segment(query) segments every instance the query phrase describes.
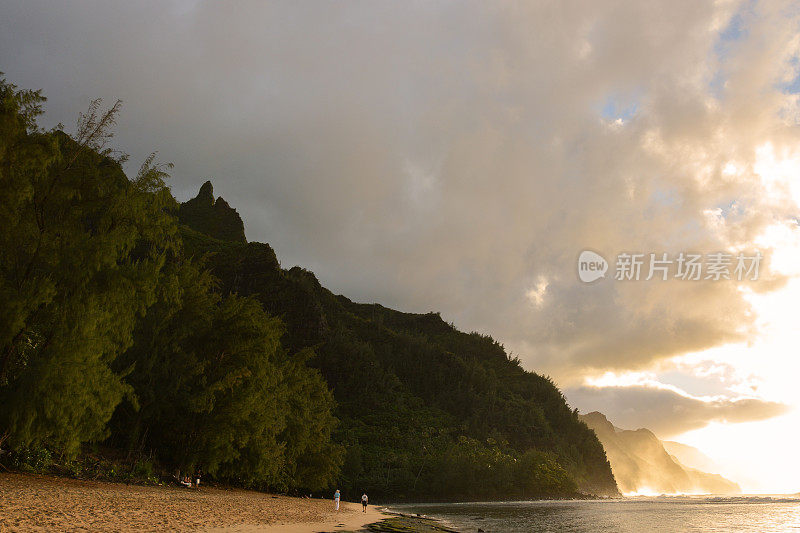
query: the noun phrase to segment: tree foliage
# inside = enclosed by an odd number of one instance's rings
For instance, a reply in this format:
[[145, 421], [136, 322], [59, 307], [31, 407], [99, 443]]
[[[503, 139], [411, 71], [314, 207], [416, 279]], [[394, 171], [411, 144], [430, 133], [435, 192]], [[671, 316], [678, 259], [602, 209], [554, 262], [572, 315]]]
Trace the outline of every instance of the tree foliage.
[[60, 452], [74, 453], [82, 442], [105, 437], [106, 424], [118, 402], [132, 390], [110, 366], [117, 355], [131, 344], [133, 328], [153, 299], [165, 253], [173, 244], [175, 225], [165, 209], [172, 200], [158, 172], [146, 171], [131, 182], [124, 175], [118, 161], [95, 149], [113, 123], [116, 107], [83, 122], [78, 142], [59, 131], [40, 131], [35, 122], [44, 99], [38, 92], [20, 91], [6, 81], [0, 81], [0, 197], [3, 222], [0, 226], [0, 298], [3, 302], [0, 319], [0, 423], [16, 445], [48, 441]]
[[[288, 489], [302, 487], [317, 489], [331, 483], [337, 467], [336, 454], [330, 452], [330, 434], [335, 422], [331, 413], [333, 401], [329, 391], [317, 372], [305, 366], [306, 353], [289, 357], [279, 342], [284, 328], [280, 321], [267, 315], [256, 300], [215, 292], [215, 278], [192, 261], [170, 263], [159, 289], [158, 299], [135, 330], [135, 344], [119, 359], [118, 368], [130, 366], [132, 370], [126, 380], [136, 392], [135, 401], [121, 405], [114, 423], [115, 432], [130, 449], [157, 449], [162, 460], [185, 471], [198, 467], [216, 476], [248, 486]], [[313, 457], [321, 452], [326, 456], [326, 462]]]
[[0, 402], [0, 441], [21, 452], [31, 446], [43, 446], [65, 456], [75, 456], [83, 443], [102, 440], [138, 453], [155, 454], [165, 465], [185, 470], [200, 468], [217, 477], [248, 486], [285, 489], [320, 488], [332, 483], [341, 463], [341, 449], [329, 442], [335, 423], [332, 396], [318, 371], [307, 366], [311, 351], [289, 354], [280, 342], [284, 327], [281, 321], [268, 315], [257, 300], [217, 290], [219, 283], [199, 260], [186, 256], [174, 214], [179, 208], [165, 183], [165, 168], [154, 164], [154, 154], [145, 161], [136, 179], [128, 180], [121, 167], [122, 158], [106, 148], [120, 103], [104, 111], [96, 100], [80, 118], [74, 138], [57, 129], [43, 132], [35, 123], [45, 101], [39, 92], [23, 91], [0, 80], [0, 244]]

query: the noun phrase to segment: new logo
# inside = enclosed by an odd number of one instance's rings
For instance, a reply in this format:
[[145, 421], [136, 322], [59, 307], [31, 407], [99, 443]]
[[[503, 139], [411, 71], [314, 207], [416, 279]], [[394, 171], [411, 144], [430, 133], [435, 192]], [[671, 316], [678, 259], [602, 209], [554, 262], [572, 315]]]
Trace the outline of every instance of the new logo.
[[582, 282], [589, 283], [603, 277], [608, 269], [608, 263], [603, 257], [593, 251], [585, 250], [579, 255], [578, 262], [578, 276]]

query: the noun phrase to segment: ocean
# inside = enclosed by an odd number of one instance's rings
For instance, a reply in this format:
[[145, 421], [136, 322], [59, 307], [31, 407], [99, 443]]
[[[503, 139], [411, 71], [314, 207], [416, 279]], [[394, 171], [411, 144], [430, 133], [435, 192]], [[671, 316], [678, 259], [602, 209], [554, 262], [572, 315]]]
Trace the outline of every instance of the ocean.
[[785, 496], [641, 496], [610, 500], [558, 500], [515, 502], [424, 504], [411, 504], [393, 505], [391, 509], [403, 513], [415, 513], [439, 519], [446, 525], [463, 533], [479, 531], [501, 533], [531, 532], [618, 533], [681, 532], [752, 532], [756, 533], [800, 531], [800, 499], [799, 495]]

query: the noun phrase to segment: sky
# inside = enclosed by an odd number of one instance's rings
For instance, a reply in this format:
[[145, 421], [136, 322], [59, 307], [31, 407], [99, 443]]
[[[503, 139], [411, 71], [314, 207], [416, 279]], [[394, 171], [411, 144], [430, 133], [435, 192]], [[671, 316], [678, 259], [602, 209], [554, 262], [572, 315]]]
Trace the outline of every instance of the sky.
[[[658, 436], [698, 446], [748, 491], [800, 492], [800, 468], [791, 445], [800, 437], [798, 370], [800, 276], [800, 5], [797, 1], [553, 2], [420, 1], [278, 2], [57, 2], [0, 0], [0, 71], [19, 87], [41, 88], [48, 99], [44, 124], [73, 130], [78, 114], [94, 98], [124, 101], [113, 146], [130, 154], [130, 171], [155, 150], [160, 161], [174, 163], [170, 185], [180, 201], [194, 196], [205, 179], [243, 216], [248, 239], [272, 244], [284, 268], [298, 264], [313, 271], [327, 288], [362, 302], [375, 302], [409, 312], [437, 311], [460, 329], [491, 334], [529, 369], [551, 376], [580, 411], [602, 410], [619, 428], [650, 427]], [[666, 279], [637, 280], [615, 280], [619, 254], [700, 254], [756, 252], [763, 254], [758, 280]], [[577, 259], [583, 250], [595, 251], [609, 263], [605, 277], [586, 284], [579, 279]]]

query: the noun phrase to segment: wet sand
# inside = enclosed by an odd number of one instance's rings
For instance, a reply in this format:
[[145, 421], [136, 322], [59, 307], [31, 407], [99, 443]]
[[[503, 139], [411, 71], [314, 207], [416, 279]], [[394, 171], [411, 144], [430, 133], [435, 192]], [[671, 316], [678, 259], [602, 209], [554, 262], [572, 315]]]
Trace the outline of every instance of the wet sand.
[[142, 486], [13, 473], [0, 473], [0, 531], [98, 531], [102, 532], [165, 531], [231, 531], [243, 533], [300, 533], [316, 531], [356, 530], [369, 523], [377, 522], [385, 517], [379, 510], [371, 506], [368, 513], [362, 513], [360, 504], [343, 503], [339, 512], [334, 511], [332, 500], [294, 498], [244, 490], [203, 487], [199, 490], [173, 486]]

